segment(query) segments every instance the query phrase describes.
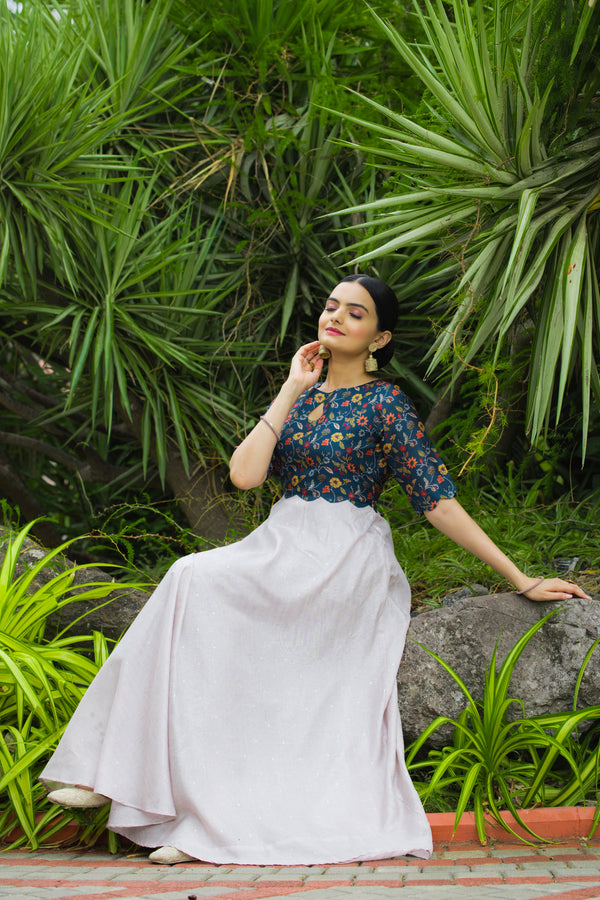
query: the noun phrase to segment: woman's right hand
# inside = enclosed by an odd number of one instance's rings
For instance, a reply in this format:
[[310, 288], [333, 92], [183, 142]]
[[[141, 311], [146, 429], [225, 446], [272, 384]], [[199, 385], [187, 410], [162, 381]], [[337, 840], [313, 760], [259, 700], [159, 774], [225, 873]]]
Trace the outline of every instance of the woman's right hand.
[[320, 343], [319, 341], [314, 341], [300, 347], [293, 357], [290, 366], [288, 381], [295, 385], [301, 394], [318, 382], [323, 366], [323, 361], [318, 354]]
[[299, 348], [292, 358], [288, 377], [270, 407], [266, 415], [268, 422], [260, 421], [233, 453], [230, 462], [230, 476], [233, 483], [242, 490], [259, 486], [265, 479], [277, 439], [288, 415], [294, 404], [303, 392], [309, 389], [318, 381], [324, 362], [318, 355], [319, 341], [314, 341]]

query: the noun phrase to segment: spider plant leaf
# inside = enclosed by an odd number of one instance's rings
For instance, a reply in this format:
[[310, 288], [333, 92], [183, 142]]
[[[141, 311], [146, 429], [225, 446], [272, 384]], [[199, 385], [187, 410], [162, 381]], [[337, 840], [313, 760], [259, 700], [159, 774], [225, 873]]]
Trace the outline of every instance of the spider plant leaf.
[[592, 644], [587, 652], [581, 665], [576, 680], [573, 701], [573, 711], [576, 712], [577, 708], [578, 699], [582, 681], [590, 659], [595, 650], [600, 644], [600, 635]]
[[457, 829], [463, 814], [470, 800], [483, 768], [483, 762], [476, 762], [469, 771], [463, 783], [456, 810], [454, 822], [453, 833], [455, 833]]
[[477, 705], [464, 682], [460, 677], [443, 659], [428, 648], [423, 644], [417, 641], [414, 642], [439, 663], [442, 667], [453, 679], [456, 682], [467, 699], [470, 707], [473, 712], [475, 712], [477, 718], [479, 718], [479, 714], [477, 712]]

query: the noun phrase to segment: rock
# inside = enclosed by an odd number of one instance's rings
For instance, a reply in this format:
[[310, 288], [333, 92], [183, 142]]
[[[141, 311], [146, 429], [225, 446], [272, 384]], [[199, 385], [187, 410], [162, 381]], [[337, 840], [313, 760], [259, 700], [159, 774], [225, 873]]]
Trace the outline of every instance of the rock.
[[[150, 594], [141, 590], [115, 584], [115, 589], [105, 599], [94, 599], [78, 601], [67, 605], [59, 613], [48, 618], [47, 637], [71, 624], [68, 634], [89, 634], [94, 631], [100, 631], [110, 640], [117, 640], [143, 607]], [[39, 562], [48, 552], [26, 536], [15, 569], [15, 577], [19, 576]], [[64, 557], [60, 556], [54, 558], [49, 565], [43, 567], [32, 582], [28, 592], [32, 593], [60, 573], [74, 566], [73, 562]], [[75, 572], [74, 585], [80, 585], [87, 582], [112, 582], [112, 576], [105, 571], [91, 566]], [[5, 556], [6, 548], [6, 539], [10, 533], [8, 529], [0, 528], [0, 566]], [[82, 617], [80, 621], [74, 621]]]
[[[576, 598], [558, 603], [535, 603], [515, 594], [505, 593], [458, 600], [451, 607], [427, 611], [412, 619], [398, 676], [399, 702], [406, 743], [412, 742], [440, 714], [455, 719], [468, 703], [456, 681], [418, 644], [423, 644], [443, 659], [461, 678], [476, 700], [482, 700], [486, 671], [497, 640], [499, 665], [526, 630], [554, 608], [560, 610], [532, 638], [515, 666], [508, 696], [523, 700], [526, 716], [571, 710], [577, 675], [587, 652], [600, 633], [600, 598], [589, 600]], [[579, 707], [598, 704], [600, 696], [600, 645], [591, 656], [579, 691]], [[428, 744], [437, 747], [445, 746], [451, 738], [452, 726], [437, 729]], [[516, 703], [513, 708], [513, 718], [520, 714]]]
[[458, 600], [470, 598], [476, 596], [487, 596], [489, 592], [486, 587], [477, 583], [467, 585], [443, 597], [441, 602], [443, 607], [451, 606]]

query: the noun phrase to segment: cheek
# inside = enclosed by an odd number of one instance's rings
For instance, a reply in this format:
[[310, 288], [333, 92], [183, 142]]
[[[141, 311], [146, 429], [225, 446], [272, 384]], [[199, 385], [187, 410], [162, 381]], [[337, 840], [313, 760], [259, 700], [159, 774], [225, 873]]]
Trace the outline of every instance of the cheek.
[[368, 320], [356, 320], [353, 326], [353, 333], [355, 337], [365, 341], [371, 341], [375, 335], [376, 331]]

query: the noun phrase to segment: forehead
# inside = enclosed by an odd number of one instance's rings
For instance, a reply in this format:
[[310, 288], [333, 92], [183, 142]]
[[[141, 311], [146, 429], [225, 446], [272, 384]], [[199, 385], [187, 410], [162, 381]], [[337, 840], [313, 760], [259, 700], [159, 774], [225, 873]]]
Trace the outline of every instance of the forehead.
[[341, 282], [335, 287], [331, 293], [330, 298], [346, 305], [359, 305], [375, 315], [376, 308], [373, 300], [367, 289], [357, 282]]

